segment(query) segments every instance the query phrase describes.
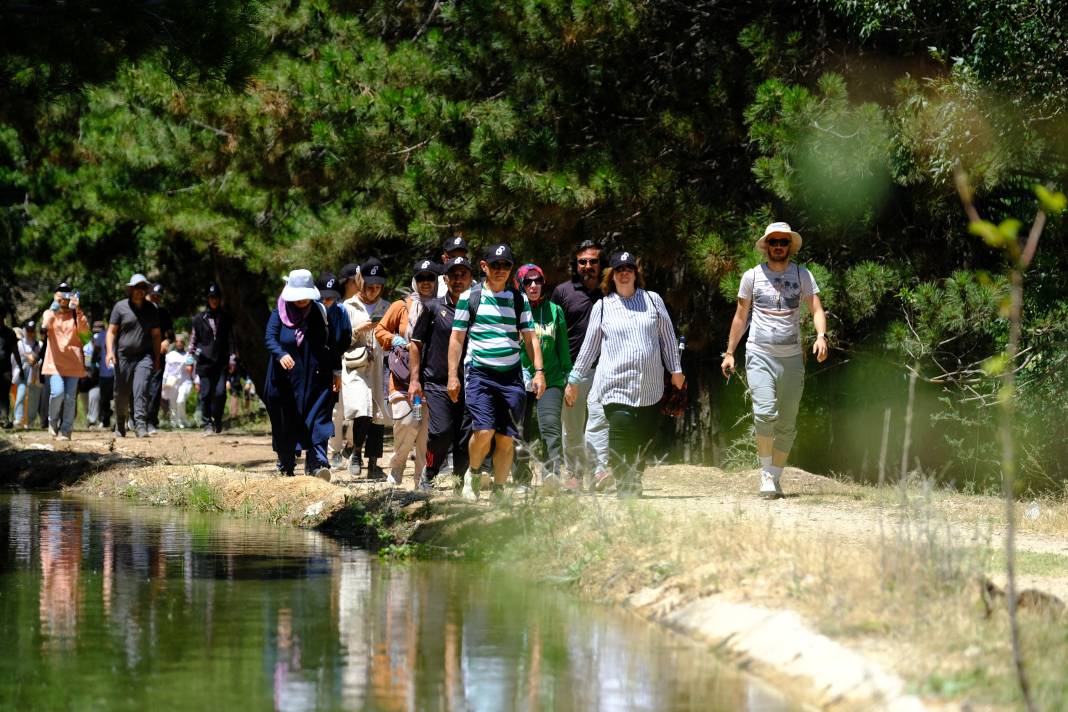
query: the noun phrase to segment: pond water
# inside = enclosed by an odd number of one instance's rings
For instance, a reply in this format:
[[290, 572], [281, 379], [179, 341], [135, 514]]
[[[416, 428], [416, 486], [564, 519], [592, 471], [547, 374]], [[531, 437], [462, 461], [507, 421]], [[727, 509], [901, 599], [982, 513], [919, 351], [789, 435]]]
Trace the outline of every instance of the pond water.
[[212, 515], [44, 495], [0, 494], [0, 699], [0, 709], [35, 710], [253, 709], [307, 710], [785, 710], [793, 707], [771, 690], [717, 662], [707, 649], [608, 607], [580, 603], [564, 592], [479, 566], [449, 562], [388, 564], [360, 549], [316, 533]]

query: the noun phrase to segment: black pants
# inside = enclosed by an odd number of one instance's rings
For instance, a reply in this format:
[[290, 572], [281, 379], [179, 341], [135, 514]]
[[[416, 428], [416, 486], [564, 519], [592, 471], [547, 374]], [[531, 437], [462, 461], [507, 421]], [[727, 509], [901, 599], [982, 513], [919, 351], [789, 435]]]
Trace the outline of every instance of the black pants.
[[465, 474], [469, 466], [469, 452], [468, 447], [471, 431], [471, 421], [462, 395], [458, 403], [453, 403], [449, 397], [445, 385], [425, 383], [424, 390], [425, 411], [430, 419], [428, 426], [427, 460], [425, 474], [428, 480], [436, 476], [443, 465], [451, 447], [453, 456], [453, 473], [460, 478]]
[[374, 424], [370, 416], [354, 418], [353, 424], [353, 451], [357, 455], [362, 449], [367, 460], [376, 460], [382, 457], [384, 448], [384, 424]]
[[222, 432], [222, 422], [226, 398], [226, 370], [221, 368], [217, 370], [198, 371], [199, 383], [199, 399], [201, 410], [202, 421], [205, 426], [210, 424], [216, 433]]
[[609, 425], [609, 463], [620, 490], [640, 487], [641, 476], [645, 468], [645, 457], [652, 446], [652, 440], [655, 433], [659, 413], [657, 405], [639, 407], [617, 404], [605, 404], [604, 409]]
[[38, 411], [40, 427], [47, 430], [49, 418], [48, 406], [50, 398], [50, 377], [43, 377], [41, 381], [41, 393], [39, 399]]
[[11, 371], [0, 372], [0, 425], [7, 426], [11, 425], [10, 400], [10, 393], [12, 384]]
[[105, 428], [110, 428], [111, 424], [112, 410], [112, 400], [114, 396], [114, 376], [100, 376], [98, 384], [100, 389], [99, 420], [100, 424]]
[[153, 427], [158, 428], [159, 424], [159, 413], [161, 405], [162, 395], [163, 370], [161, 369], [152, 373], [149, 384], [149, 401], [147, 421]]

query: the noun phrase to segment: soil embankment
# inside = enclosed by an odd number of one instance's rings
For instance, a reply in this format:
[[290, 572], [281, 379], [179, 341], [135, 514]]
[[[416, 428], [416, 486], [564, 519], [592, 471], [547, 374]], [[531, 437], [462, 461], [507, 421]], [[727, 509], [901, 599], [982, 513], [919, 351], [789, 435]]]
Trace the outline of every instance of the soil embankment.
[[[523, 566], [533, 576], [569, 584], [593, 599], [614, 603], [703, 641], [808, 703], [831, 709], [911, 709], [947, 705], [1013, 706], [1013, 688], [1003, 616], [982, 602], [977, 578], [997, 568], [998, 500], [957, 495], [923, 486], [877, 490], [831, 480], [791, 469], [784, 476], [789, 498], [771, 504], [755, 498], [756, 474], [687, 466], [656, 467], [647, 474], [645, 498], [623, 503], [610, 496], [537, 497], [471, 504], [442, 493], [429, 496], [399, 488], [361, 481], [332, 484], [311, 477], [274, 477], [268, 438], [253, 434], [201, 438], [199, 434], [169, 433], [143, 441], [77, 433], [75, 442], [60, 445], [40, 435], [7, 437], [0, 454], [2, 481], [25, 487], [64, 487], [81, 495], [126, 497], [139, 502], [213, 510], [354, 536], [393, 555], [461, 556]], [[1060, 502], [1044, 502], [1037, 517], [1025, 516], [1021, 561], [1025, 584], [1056, 592], [1068, 589], [1068, 509]], [[1048, 612], [1025, 612], [1025, 634], [1053, 660], [1050, 649], [1068, 648], [1068, 640], [1050, 633]], [[1032, 669], [1045, 700], [1064, 701], [1061, 674], [1037, 661]]]

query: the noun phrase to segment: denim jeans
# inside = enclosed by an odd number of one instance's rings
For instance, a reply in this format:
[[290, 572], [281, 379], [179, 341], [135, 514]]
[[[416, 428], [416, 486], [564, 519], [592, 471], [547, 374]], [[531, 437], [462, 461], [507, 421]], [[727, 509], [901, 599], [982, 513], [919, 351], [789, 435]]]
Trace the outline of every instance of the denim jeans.
[[72, 433], [76, 409], [77, 389], [79, 378], [75, 376], [67, 377], [52, 373], [49, 377], [50, 385], [49, 408], [49, 426], [63, 435]]
[[16, 401], [14, 415], [15, 426], [24, 426], [29, 427], [38, 413], [41, 386], [36, 383], [28, 383], [24, 373], [17, 382]]

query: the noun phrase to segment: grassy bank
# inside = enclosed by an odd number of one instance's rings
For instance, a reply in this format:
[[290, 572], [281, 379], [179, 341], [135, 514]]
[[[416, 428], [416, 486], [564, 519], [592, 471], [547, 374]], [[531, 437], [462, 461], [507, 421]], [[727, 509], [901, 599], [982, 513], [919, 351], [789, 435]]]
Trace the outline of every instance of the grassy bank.
[[[910, 488], [876, 489], [812, 478], [822, 489], [770, 506], [746, 495], [715, 498], [693, 504], [682, 497], [622, 502], [606, 497], [539, 498], [491, 506], [379, 487], [340, 488], [312, 478], [271, 478], [213, 466], [163, 466], [114, 467], [88, 476], [72, 489], [85, 495], [124, 497], [136, 502], [189, 507], [353, 535], [393, 556], [461, 556], [522, 569], [534, 577], [574, 587], [593, 600], [628, 605], [647, 617], [657, 618], [708, 595], [767, 608], [796, 610], [815, 629], [904, 677], [910, 690], [929, 700], [1013, 709], [1016, 701], [1003, 599], [980, 596], [980, 581], [1001, 569], [996, 501], [934, 490], [920, 483]], [[1062, 661], [1068, 656], [1068, 632], [1062, 612], [1040, 607], [1022, 609], [1023, 645], [1037, 700], [1045, 710], [1063, 707], [1068, 699]], [[1068, 558], [1057, 553], [1022, 551], [1020, 571], [1040, 577], [1068, 577]], [[1040, 518], [1027, 522], [1044, 535], [1055, 536], [1063, 525], [1065, 503], [1049, 499]], [[746, 476], [688, 467], [687, 472], [725, 490], [749, 488]], [[684, 473], [676, 468], [658, 468], [650, 476], [680, 479]], [[829, 514], [834, 526], [811, 527], [810, 518]], [[760, 670], [782, 682], [790, 671]]]

